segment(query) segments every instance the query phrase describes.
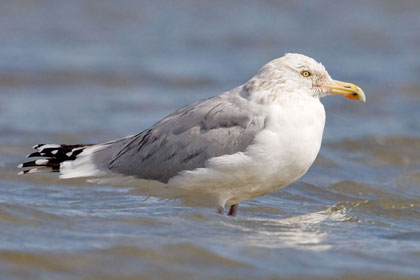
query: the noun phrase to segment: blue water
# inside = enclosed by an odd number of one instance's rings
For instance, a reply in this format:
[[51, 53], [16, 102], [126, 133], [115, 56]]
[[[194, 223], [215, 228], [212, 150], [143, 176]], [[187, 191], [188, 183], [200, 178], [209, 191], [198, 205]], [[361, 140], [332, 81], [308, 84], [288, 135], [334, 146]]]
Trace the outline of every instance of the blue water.
[[[420, 278], [420, 81], [420, 1], [190, 1], [80, 1], [23, 1], [3, 0], [0, 7], [0, 279], [256, 279], [324, 277], [348, 279]], [[316, 162], [301, 180], [284, 189], [240, 205], [237, 218], [220, 217], [212, 209], [187, 207], [177, 203], [144, 198], [129, 188], [91, 185], [82, 180], [62, 181], [51, 175], [16, 176], [16, 167], [36, 143], [97, 143], [139, 132], [181, 106], [221, 93], [247, 81], [264, 64], [286, 52], [297, 52], [311, 56], [324, 64], [333, 78], [355, 83], [363, 88], [367, 96], [366, 104], [337, 97], [324, 98], [327, 120], [322, 149]]]

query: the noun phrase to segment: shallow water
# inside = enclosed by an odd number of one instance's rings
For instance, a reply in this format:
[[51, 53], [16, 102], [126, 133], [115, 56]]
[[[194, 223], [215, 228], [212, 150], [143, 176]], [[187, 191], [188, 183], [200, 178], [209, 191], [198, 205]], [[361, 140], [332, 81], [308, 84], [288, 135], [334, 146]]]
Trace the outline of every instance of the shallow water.
[[[420, 277], [420, 94], [418, 78], [420, 74], [420, 3], [416, 1], [351, 1], [340, 5], [333, 1], [177, 1], [78, 1], [2, 1], [0, 14], [0, 279], [244, 279], [303, 278], [308, 277], [354, 279], [370, 278], [395, 279]], [[36, 143], [96, 143], [138, 132], [181, 106], [219, 93], [246, 81], [265, 63], [285, 52], [301, 52], [322, 61], [334, 78], [353, 82], [363, 87], [367, 95], [367, 104], [331, 97], [323, 100], [328, 114], [323, 146], [315, 164], [301, 180], [284, 189], [240, 205], [238, 218], [217, 216], [212, 209], [186, 207], [178, 203], [143, 198], [130, 188], [90, 185], [82, 180], [60, 180], [48, 174], [17, 176], [16, 166]]]

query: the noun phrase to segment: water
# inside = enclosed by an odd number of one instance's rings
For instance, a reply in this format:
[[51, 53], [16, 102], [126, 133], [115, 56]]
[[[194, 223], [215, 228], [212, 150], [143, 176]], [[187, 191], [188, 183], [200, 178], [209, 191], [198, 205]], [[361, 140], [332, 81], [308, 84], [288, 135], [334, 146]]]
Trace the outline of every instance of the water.
[[[420, 84], [418, 78], [420, 74], [420, 3], [416, 1], [347, 1], [339, 4], [335, 1], [119, 1], [57, 1], [3, 0], [0, 6], [0, 279], [270, 279], [282, 277], [305, 278], [309, 277], [355, 279], [370, 278], [395, 279], [420, 277]], [[240, 205], [238, 218], [220, 217], [212, 209], [187, 207], [176, 203], [143, 198], [128, 188], [90, 185], [82, 180], [60, 180], [48, 174], [17, 176], [16, 166], [36, 143], [96, 143], [138, 132], [179, 107], [222, 92], [246, 81], [265, 63], [285, 52], [301, 52], [322, 61], [334, 78], [353, 82], [363, 87], [367, 95], [367, 104], [336, 97], [325, 98], [327, 118], [323, 147], [315, 164], [301, 180], [284, 189]]]

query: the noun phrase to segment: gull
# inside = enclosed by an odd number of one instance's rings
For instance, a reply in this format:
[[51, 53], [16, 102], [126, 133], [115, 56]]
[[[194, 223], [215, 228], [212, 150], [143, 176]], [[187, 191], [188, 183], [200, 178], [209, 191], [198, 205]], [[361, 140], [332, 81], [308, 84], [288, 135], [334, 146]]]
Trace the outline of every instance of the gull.
[[244, 84], [217, 96], [199, 101], [182, 108], [167, 116], [149, 128], [135, 135], [104, 143], [71, 145], [55, 144], [39, 144], [32, 147], [38, 151], [27, 156], [41, 158], [20, 164], [19, 168], [29, 168], [18, 173], [23, 174], [47, 171], [60, 173], [60, 178], [71, 178], [84, 177], [97, 183], [134, 185], [144, 195], [167, 199], [177, 199], [197, 205], [215, 207], [220, 215], [225, 213], [225, 208], [229, 207], [228, 215], [235, 216], [240, 202], [264, 195], [287, 186], [302, 177], [313, 163], [320, 149], [325, 121], [325, 110], [319, 98], [331, 95], [338, 95], [365, 102], [366, 98], [362, 89], [354, 84], [332, 79], [323, 65], [311, 58], [301, 54], [288, 53], [265, 64], [256, 75]]

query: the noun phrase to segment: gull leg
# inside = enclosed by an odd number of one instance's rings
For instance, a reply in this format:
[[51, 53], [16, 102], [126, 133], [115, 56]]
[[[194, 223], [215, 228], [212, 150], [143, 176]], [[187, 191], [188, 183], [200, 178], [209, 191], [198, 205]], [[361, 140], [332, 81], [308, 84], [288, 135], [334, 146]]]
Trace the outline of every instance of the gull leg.
[[236, 216], [238, 208], [238, 204], [233, 204], [235, 205], [231, 205], [229, 211], [227, 215], [230, 216]]
[[224, 212], [225, 210], [223, 206], [218, 206], [217, 209], [217, 214], [224, 215]]

